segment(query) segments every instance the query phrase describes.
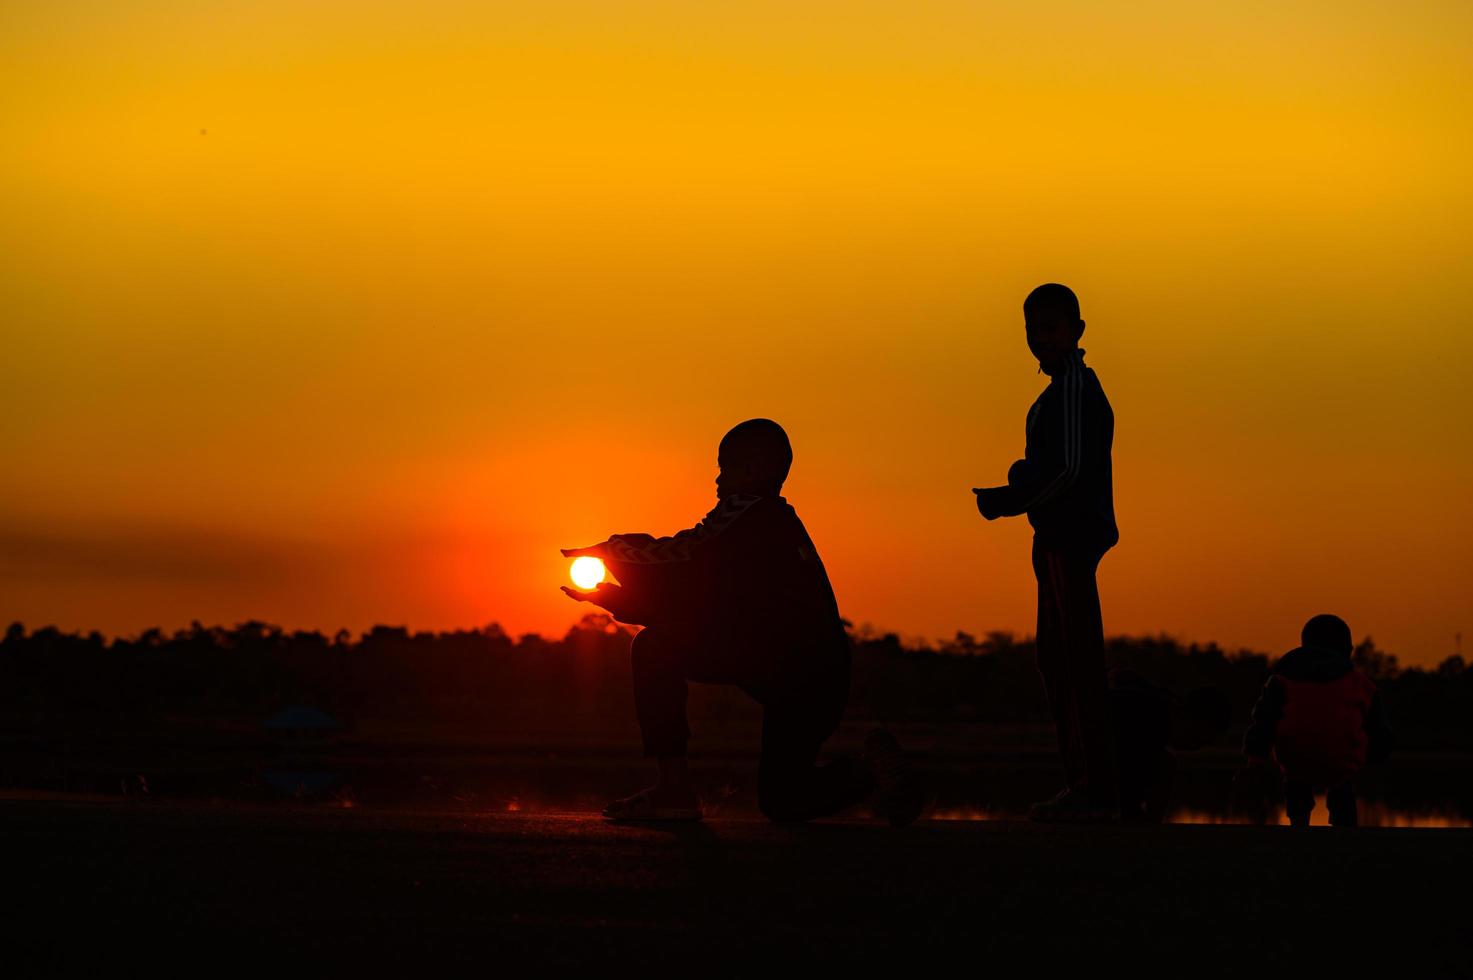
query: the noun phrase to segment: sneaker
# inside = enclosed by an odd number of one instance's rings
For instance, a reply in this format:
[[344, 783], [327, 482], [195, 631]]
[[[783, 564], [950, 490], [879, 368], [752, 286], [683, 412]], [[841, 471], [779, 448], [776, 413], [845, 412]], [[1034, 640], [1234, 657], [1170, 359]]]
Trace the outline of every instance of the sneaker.
[[1066, 788], [1050, 800], [1034, 804], [1028, 812], [1028, 819], [1035, 822], [1081, 823], [1113, 823], [1119, 821], [1119, 810], [1117, 806], [1091, 801], [1085, 794]]
[[875, 784], [874, 806], [876, 810], [894, 827], [905, 827], [918, 819], [926, 803], [926, 796], [920, 780], [914, 772], [894, 735], [885, 729], [876, 729], [867, 736], [865, 747], [865, 759], [870, 768]]

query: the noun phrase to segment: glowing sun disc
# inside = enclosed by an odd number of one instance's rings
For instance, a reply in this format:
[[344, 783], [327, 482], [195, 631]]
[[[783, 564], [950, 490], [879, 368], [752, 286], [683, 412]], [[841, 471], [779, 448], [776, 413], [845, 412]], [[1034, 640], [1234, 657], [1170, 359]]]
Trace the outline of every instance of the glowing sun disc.
[[572, 580], [579, 589], [590, 590], [602, 583], [606, 576], [606, 570], [601, 560], [591, 556], [583, 556], [575, 559], [571, 565], [570, 574]]

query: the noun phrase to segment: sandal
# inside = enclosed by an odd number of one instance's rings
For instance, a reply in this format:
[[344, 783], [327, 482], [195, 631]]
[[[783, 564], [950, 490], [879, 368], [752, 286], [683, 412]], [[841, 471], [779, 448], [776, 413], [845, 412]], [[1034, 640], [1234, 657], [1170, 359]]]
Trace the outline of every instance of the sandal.
[[658, 806], [653, 802], [649, 790], [643, 790], [629, 797], [611, 802], [603, 809], [602, 816], [611, 822], [699, 821], [703, 818], [699, 806], [689, 807]]

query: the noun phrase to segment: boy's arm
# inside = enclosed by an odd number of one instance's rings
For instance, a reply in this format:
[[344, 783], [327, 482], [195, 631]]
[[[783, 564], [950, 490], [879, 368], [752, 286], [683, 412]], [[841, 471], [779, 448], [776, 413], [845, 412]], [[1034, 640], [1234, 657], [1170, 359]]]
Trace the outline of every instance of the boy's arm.
[[652, 565], [691, 561], [707, 548], [738, 518], [761, 498], [753, 495], [733, 494], [724, 498], [693, 527], [669, 536], [655, 538], [645, 534], [615, 534], [601, 545], [605, 557], [633, 564]]
[[726, 537], [732, 525], [762, 497], [736, 494], [723, 498], [696, 526], [659, 539], [643, 534], [619, 534], [583, 552], [615, 562], [615, 576], [625, 578], [617, 566], [624, 565], [629, 578], [617, 601], [619, 609], [604, 606], [621, 621], [646, 624], [669, 618], [700, 618], [716, 599]]
[[604, 541], [587, 547], [562, 549], [561, 553], [566, 557], [588, 556], [640, 565], [655, 565], [689, 561], [693, 559], [751, 505], [762, 498], [735, 494], [722, 500], [694, 526], [671, 535], [657, 538], [646, 533], [624, 533], [612, 535]]
[[1049, 451], [1048, 458], [1041, 460], [1018, 459], [1009, 469], [1007, 485], [999, 487], [974, 489], [979, 511], [987, 520], [1023, 514], [1063, 493], [1077, 480], [1083, 460], [1087, 457], [1085, 441], [1093, 437], [1091, 429], [1085, 425], [1083, 404], [1085, 400], [1082, 372], [1075, 370], [1065, 379], [1059, 397], [1063, 405], [1056, 426], [1055, 438], [1046, 441]]
[[1001, 517], [1016, 516], [1026, 513], [1028, 509], [1052, 494], [1045, 494], [1051, 484], [1057, 481], [1060, 471], [1049, 468], [1042, 470], [1025, 459], [1019, 459], [1009, 469], [1007, 485], [993, 488], [974, 488], [979, 511], [985, 519], [991, 520]]
[[1263, 691], [1253, 709], [1250, 725], [1244, 736], [1243, 752], [1249, 759], [1262, 761], [1267, 759], [1273, 746], [1277, 725], [1282, 715], [1286, 692], [1283, 683], [1277, 675], [1272, 675], [1265, 684]]

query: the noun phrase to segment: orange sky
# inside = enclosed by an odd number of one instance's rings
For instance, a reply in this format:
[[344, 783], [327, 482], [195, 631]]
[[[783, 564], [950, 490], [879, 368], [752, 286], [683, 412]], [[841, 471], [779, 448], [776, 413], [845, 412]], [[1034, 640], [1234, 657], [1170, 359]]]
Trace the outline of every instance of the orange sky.
[[1462, 373], [1472, 351], [1473, 8], [1464, 3], [1141, 3], [866, 3], [348, 2], [134, 3], [114, 1], [0, 7], [0, 260], [6, 381], [0, 393], [0, 619], [115, 632], [252, 618], [330, 630], [379, 622], [560, 631], [580, 612], [557, 591], [566, 569], [556, 550], [622, 531], [674, 532], [709, 507], [716, 441], [730, 423], [759, 414], [785, 423], [798, 453], [788, 492], [823, 552], [846, 616], [916, 637], [1032, 627], [1026, 523], [982, 523], [968, 488], [1003, 480], [1040, 381], [1022, 340], [1021, 298], [1046, 279], [1076, 287], [1089, 325], [1084, 344], [1117, 411], [1116, 494], [1123, 541], [1101, 567], [1107, 629], [1285, 649], [1308, 614], [1334, 610], [1410, 663], [1435, 663], [1473, 623], [1473, 407]]

